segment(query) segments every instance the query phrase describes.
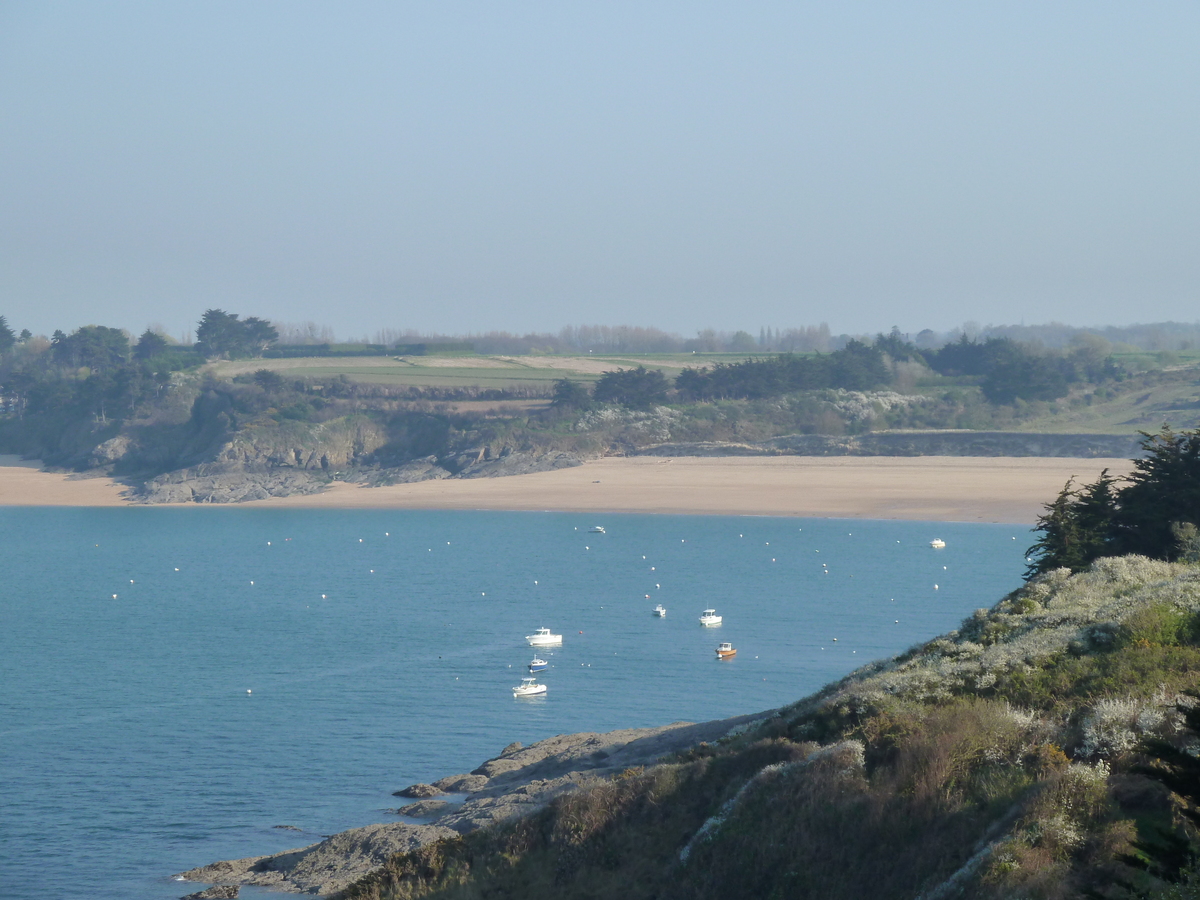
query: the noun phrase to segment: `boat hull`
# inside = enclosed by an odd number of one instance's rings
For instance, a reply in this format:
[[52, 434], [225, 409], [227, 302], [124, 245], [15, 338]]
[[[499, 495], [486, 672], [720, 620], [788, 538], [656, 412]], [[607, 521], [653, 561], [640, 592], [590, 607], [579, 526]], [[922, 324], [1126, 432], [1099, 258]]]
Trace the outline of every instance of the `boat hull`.
[[734, 649], [735, 650], [725, 651], [720, 650], [716, 651], [717, 658], [722, 660], [731, 659], [736, 656], [738, 650]]

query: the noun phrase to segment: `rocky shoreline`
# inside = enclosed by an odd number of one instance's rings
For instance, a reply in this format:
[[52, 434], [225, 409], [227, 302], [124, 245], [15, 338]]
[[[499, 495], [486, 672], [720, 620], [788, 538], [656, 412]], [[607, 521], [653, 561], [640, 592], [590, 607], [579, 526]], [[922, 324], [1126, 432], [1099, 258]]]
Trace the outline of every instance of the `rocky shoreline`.
[[163, 503], [233, 503], [323, 492], [335, 479], [372, 487], [454, 478], [463, 479], [499, 477], [548, 471], [582, 465], [584, 459], [558, 450], [542, 454], [527, 452], [505, 452], [495, 457], [480, 451], [452, 460], [440, 460], [433, 456], [411, 461], [400, 466], [354, 469], [330, 473], [320, 468], [310, 469], [289, 466], [247, 465], [240, 462], [224, 462], [204, 464], [163, 474], [131, 486], [128, 495], [132, 501], [149, 505]]
[[[584, 457], [563, 451], [516, 451], [507, 446], [494, 456], [486, 446], [443, 459], [433, 455], [388, 467], [355, 467], [349, 464], [337, 471], [323, 465], [287, 465], [286, 454], [278, 458], [226, 459], [165, 473], [142, 482], [130, 482], [129, 499], [140, 504], [179, 503], [233, 503], [319, 493], [338, 480], [370, 487], [415, 483], [429, 480], [491, 478], [551, 471], [583, 465]], [[674, 442], [627, 449], [623, 455], [685, 457], [800, 456], [917, 457], [921, 456], [1002, 457], [1127, 458], [1139, 455], [1137, 435], [1039, 434], [1012, 432], [895, 431], [846, 436], [793, 434], [756, 442]], [[295, 450], [296, 460], [304, 455]]]
[[514, 743], [470, 773], [449, 776], [429, 784], [411, 785], [395, 794], [416, 801], [392, 811], [406, 821], [371, 825], [342, 832], [311, 845], [271, 855], [221, 861], [179, 873], [176, 878], [210, 885], [208, 896], [236, 896], [236, 886], [253, 885], [293, 892], [324, 895], [339, 891], [385, 863], [395, 853], [408, 852], [439, 839], [458, 836], [498, 822], [536, 812], [557, 797], [637, 767], [648, 765], [694, 746], [740, 732], [775, 713], [771, 711], [696, 724], [680, 722], [660, 727], [559, 735], [525, 747]]

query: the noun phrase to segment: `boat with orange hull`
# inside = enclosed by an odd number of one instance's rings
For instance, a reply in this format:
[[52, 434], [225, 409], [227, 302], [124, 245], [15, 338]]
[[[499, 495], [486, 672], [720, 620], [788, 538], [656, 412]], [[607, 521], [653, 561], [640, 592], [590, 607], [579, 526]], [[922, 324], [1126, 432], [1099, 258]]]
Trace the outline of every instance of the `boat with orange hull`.
[[715, 651], [718, 658], [723, 660], [727, 659], [731, 659], [736, 655], [737, 651], [729, 642], [724, 642], [719, 644]]

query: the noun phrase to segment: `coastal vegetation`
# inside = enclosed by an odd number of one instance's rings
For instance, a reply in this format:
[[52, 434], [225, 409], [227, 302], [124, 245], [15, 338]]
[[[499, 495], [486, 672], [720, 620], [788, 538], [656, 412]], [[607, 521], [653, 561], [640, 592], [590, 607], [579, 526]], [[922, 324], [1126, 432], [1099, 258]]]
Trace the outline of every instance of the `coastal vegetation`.
[[1176, 433], [1164, 425], [1158, 434], [1143, 433], [1142, 456], [1133, 460], [1134, 472], [1119, 481], [1104, 472], [1095, 483], [1077, 488], [1070, 480], [1037, 523], [1041, 536], [1031, 549], [1030, 576], [1064, 567], [1077, 572], [1099, 557], [1136, 553], [1159, 558], [1200, 562], [1200, 436], [1200, 431]]

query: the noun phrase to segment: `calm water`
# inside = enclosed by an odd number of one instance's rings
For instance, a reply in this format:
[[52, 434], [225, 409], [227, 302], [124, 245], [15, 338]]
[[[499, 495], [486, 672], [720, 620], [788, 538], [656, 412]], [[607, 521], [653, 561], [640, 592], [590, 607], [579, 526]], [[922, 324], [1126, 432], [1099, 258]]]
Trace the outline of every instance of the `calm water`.
[[[0, 614], [0, 897], [162, 900], [197, 889], [169, 881], [168, 874], [217, 859], [266, 853], [313, 842], [329, 832], [388, 819], [392, 790], [473, 768], [515, 739], [528, 743], [553, 734], [725, 717], [788, 703], [862, 664], [956, 626], [974, 608], [990, 605], [1019, 584], [1029, 532], [1016, 526], [752, 518], [376, 511], [0, 509], [0, 540], [5, 578]], [[521, 637], [542, 624], [564, 633], [565, 645], [548, 656], [547, 697], [517, 700], [510, 695], [532, 653]], [[725, 615], [720, 629], [702, 629], [695, 619], [707, 605]], [[724, 664], [713, 657], [717, 640], [733, 641], [740, 655]], [[659, 601], [670, 611], [664, 620], [650, 616]], [[927, 547], [933, 536], [947, 540], [944, 551]], [[607, 534], [587, 533], [599, 521]]]

